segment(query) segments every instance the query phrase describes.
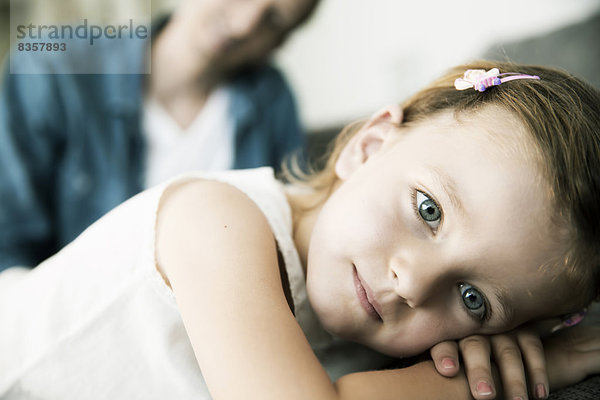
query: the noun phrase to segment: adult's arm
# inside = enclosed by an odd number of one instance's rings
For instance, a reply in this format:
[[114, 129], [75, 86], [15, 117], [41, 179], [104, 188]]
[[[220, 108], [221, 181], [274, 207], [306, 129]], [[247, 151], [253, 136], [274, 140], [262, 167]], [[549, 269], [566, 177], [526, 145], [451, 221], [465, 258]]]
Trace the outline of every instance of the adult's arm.
[[28, 75], [8, 74], [8, 65], [4, 74], [0, 98], [0, 271], [13, 265], [34, 266], [42, 259], [47, 257], [54, 244], [52, 236], [53, 224], [50, 212], [53, 200], [52, 182], [57, 167], [55, 160], [59, 144], [58, 134], [50, 121], [57, 111], [58, 96], [54, 93], [52, 76], [38, 74]]

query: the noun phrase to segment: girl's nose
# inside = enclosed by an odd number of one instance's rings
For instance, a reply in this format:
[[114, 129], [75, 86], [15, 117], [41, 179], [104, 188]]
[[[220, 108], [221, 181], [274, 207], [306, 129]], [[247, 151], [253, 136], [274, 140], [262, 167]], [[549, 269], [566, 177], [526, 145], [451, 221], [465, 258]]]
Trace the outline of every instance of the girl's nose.
[[391, 264], [390, 269], [390, 274], [396, 293], [400, 298], [402, 302], [406, 303], [409, 307], [414, 308], [418, 307], [425, 303], [434, 295], [442, 275], [440, 270], [435, 266], [435, 261], [426, 259], [420, 260], [414, 259], [410, 260], [406, 258], [395, 258]]

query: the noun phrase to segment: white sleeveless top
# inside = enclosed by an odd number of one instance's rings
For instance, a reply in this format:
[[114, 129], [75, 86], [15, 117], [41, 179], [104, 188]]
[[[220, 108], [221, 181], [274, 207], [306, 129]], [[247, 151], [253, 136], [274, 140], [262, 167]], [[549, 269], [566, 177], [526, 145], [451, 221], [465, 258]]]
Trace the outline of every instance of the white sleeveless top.
[[128, 399], [211, 399], [185, 330], [172, 292], [166, 285], [155, 267], [154, 249], [156, 214], [162, 193], [169, 185], [198, 178], [219, 180], [233, 185], [248, 195], [259, 207], [266, 216], [284, 259], [295, 308], [295, 316], [320, 360], [333, 379], [347, 373], [384, 366], [388, 359], [364, 347], [332, 338], [320, 325], [307, 300], [304, 275], [292, 237], [291, 213], [281, 184], [276, 181], [270, 167], [253, 170], [187, 174], [141, 193], [114, 209], [95, 223], [64, 249], [32, 270], [13, 268], [0, 274], [0, 399]]

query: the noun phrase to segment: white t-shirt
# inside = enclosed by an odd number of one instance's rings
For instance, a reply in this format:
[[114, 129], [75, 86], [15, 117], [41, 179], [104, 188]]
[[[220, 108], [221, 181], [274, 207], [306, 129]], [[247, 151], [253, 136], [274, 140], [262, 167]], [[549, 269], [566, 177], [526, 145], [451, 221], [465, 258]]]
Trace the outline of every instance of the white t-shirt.
[[95, 223], [61, 251], [32, 270], [13, 268], [0, 273], [0, 399], [55, 399], [59, 400], [126, 399], [206, 399], [210, 397], [182, 322], [173, 294], [155, 268], [154, 245], [156, 216], [160, 199], [168, 185], [199, 178], [216, 179], [233, 185], [248, 195], [266, 216], [284, 260], [293, 298], [296, 318], [320, 360], [333, 379], [350, 372], [381, 367], [389, 360], [359, 345], [334, 339], [322, 328], [307, 299], [304, 275], [292, 237], [291, 213], [282, 185], [274, 179], [272, 168], [212, 173], [190, 173], [141, 193], [114, 209]]
[[146, 136], [147, 149], [146, 154], [146, 168], [145, 187], [149, 188], [187, 171], [214, 171], [225, 170], [233, 168], [234, 153], [234, 133], [229, 113], [230, 99], [228, 90], [223, 87], [215, 90], [211, 93], [199, 113], [189, 127], [183, 130], [155, 98], [147, 98], [144, 104], [143, 121], [143, 131]]

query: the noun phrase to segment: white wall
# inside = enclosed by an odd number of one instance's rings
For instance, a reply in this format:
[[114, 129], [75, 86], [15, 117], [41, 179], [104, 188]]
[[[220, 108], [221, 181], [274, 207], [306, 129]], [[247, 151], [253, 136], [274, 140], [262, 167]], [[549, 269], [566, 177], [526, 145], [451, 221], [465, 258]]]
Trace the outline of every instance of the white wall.
[[543, 33], [583, 19], [600, 9], [600, 0], [503, 0], [498, 2], [466, 0], [322, 0], [314, 18], [294, 36], [278, 54], [276, 60], [296, 90], [303, 119], [308, 128], [315, 129], [339, 125], [371, 113], [385, 103], [400, 101], [451, 66], [477, 57], [491, 45]]

